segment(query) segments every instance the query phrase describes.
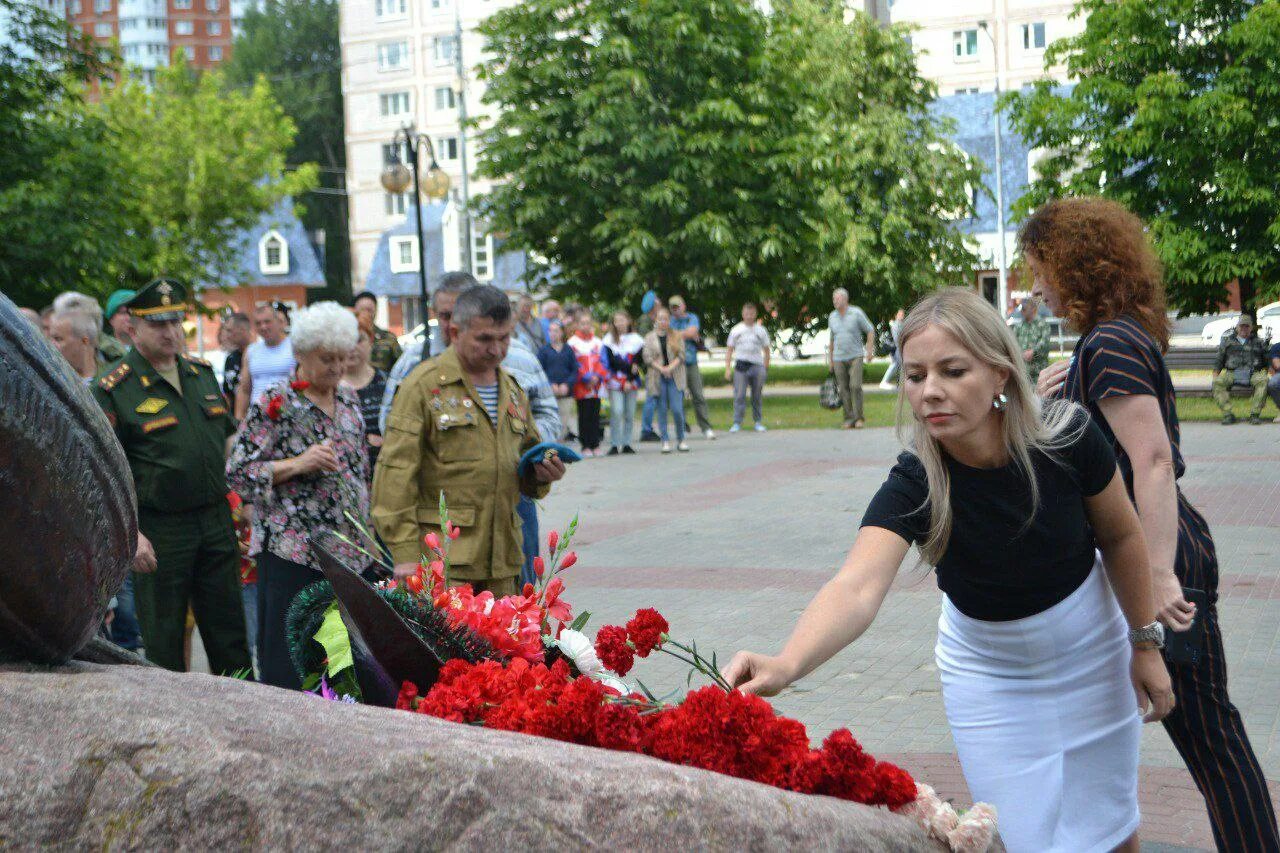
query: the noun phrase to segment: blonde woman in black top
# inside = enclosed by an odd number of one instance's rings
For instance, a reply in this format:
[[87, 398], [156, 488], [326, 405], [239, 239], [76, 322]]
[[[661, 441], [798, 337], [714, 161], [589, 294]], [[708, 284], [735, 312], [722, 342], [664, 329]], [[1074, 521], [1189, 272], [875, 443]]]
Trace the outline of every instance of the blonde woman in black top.
[[869, 628], [912, 544], [935, 570], [943, 597], [936, 654], [945, 705], [963, 771], [974, 798], [997, 806], [1002, 838], [1012, 852], [1137, 850], [1137, 775], [1140, 720], [1160, 720], [1174, 707], [1170, 679], [1161, 659], [1146, 547], [1109, 445], [1081, 408], [1065, 401], [1041, 407], [1022, 368], [1016, 341], [993, 307], [968, 290], [945, 290], [918, 303], [902, 325], [903, 385], [898, 428], [908, 447], [869, 506], [847, 561], [811, 602], [780, 655], [741, 652], [726, 669], [725, 677], [744, 691], [772, 695], [830, 659]]

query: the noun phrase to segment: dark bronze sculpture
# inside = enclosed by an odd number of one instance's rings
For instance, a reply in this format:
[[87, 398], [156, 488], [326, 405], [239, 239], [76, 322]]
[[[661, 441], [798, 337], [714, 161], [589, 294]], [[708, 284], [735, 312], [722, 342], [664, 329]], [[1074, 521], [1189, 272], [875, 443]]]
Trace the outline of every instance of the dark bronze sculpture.
[[120, 589], [137, 547], [137, 517], [132, 475], [112, 428], [78, 377], [9, 299], [0, 294], [0, 554], [0, 657], [52, 664], [62, 663], [83, 650], [100, 628], [110, 599]]

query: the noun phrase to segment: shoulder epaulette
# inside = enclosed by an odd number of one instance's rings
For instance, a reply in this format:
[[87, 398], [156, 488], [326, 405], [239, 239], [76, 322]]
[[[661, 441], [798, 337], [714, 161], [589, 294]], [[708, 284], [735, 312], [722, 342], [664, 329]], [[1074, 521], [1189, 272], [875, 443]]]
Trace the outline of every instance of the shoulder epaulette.
[[131, 373], [131, 367], [126, 363], [122, 363], [110, 372], [101, 377], [98, 381], [98, 384], [101, 389], [108, 392], [112, 391], [121, 381]]
[[189, 355], [185, 355], [184, 357], [187, 361], [212, 369], [212, 364], [208, 361], [200, 357]]

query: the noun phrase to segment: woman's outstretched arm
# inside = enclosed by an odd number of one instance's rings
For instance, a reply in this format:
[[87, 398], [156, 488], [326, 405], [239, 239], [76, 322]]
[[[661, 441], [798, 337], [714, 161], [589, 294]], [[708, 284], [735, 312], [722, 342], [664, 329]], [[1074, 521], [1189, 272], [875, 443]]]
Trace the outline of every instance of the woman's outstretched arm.
[[900, 535], [881, 528], [868, 526], [861, 529], [841, 569], [815, 596], [802, 615], [781, 654], [772, 657], [750, 652], [739, 652], [725, 669], [723, 675], [728, 682], [744, 692], [770, 696], [817, 668], [864, 633], [874, 619], [909, 548], [908, 543]]

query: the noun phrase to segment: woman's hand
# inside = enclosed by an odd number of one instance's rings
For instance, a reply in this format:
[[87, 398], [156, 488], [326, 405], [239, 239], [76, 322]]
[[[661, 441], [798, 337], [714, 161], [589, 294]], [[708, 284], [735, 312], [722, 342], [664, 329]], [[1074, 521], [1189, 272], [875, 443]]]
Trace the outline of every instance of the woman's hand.
[[339, 471], [339, 461], [336, 452], [326, 443], [322, 442], [311, 446], [295, 459], [298, 471], [302, 473], [312, 473], [324, 471]]
[[1159, 571], [1153, 571], [1153, 585], [1154, 601], [1158, 620], [1162, 622], [1168, 629], [1175, 631], [1184, 631], [1190, 629], [1196, 615], [1196, 607], [1184, 597], [1183, 588], [1175, 573], [1169, 570]]
[[1159, 651], [1155, 649], [1134, 649], [1131, 665], [1131, 676], [1138, 703], [1138, 711], [1143, 714], [1143, 722], [1148, 723], [1162, 720], [1175, 708], [1175, 699], [1169, 674]]
[[1041, 372], [1037, 381], [1037, 394], [1043, 399], [1048, 399], [1057, 396], [1061, 390], [1070, 367], [1070, 361], [1059, 361], [1051, 364]]
[[370, 447], [379, 448], [383, 445], [383, 436], [376, 433], [369, 433], [366, 435], [367, 443]]
[[792, 682], [794, 675], [792, 668], [783, 661], [781, 657], [771, 657], [749, 652], [738, 652], [722, 673], [723, 678], [732, 686], [744, 693], [768, 697], [775, 695]]

